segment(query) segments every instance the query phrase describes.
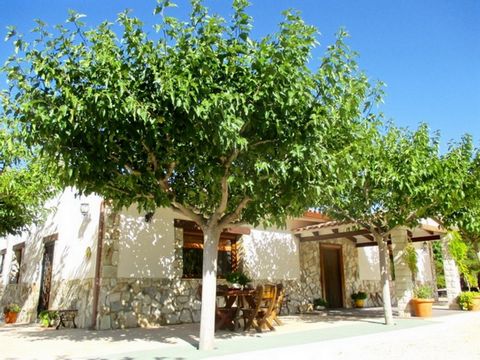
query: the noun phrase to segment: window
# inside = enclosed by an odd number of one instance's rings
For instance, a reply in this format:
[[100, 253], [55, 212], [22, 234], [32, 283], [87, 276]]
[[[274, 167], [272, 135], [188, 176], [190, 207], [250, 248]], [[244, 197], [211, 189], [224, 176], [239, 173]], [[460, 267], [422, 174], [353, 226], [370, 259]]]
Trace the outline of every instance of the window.
[[13, 256], [11, 265], [10, 269], [9, 282], [12, 284], [17, 284], [20, 282], [21, 268], [24, 253], [25, 243], [20, 243], [22, 244], [18, 244], [13, 247]]
[[[183, 228], [183, 278], [202, 278], [203, 247], [203, 233], [195, 223], [188, 221], [175, 219], [175, 227]], [[238, 261], [237, 260], [237, 243], [238, 235], [227, 232], [223, 232], [220, 237], [218, 249], [217, 272], [217, 276], [223, 278], [226, 274], [237, 270]]]
[[2, 274], [5, 260], [6, 252], [6, 250], [2, 250], [1, 252], [0, 250], [0, 274]]

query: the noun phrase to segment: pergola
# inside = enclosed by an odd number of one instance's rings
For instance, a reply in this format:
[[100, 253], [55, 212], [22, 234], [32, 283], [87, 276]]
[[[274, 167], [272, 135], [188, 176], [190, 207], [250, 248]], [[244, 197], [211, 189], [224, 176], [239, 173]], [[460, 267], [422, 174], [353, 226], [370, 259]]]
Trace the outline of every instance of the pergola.
[[[357, 247], [377, 246], [373, 236], [370, 231], [359, 226], [351, 222], [333, 221], [328, 221], [317, 224], [301, 227], [293, 230], [293, 232], [301, 242], [322, 241], [326, 241], [344, 238], [350, 240]], [[436, 240], [440, 240], [442, 236], [446, 233], [446, 230], [436, 225], [425, 223], [421, 223], [415, 228], [407, 230], [408, 236], [412, 242], [423, 242]], [[387, 242], [391, 245], [391, 239]]]

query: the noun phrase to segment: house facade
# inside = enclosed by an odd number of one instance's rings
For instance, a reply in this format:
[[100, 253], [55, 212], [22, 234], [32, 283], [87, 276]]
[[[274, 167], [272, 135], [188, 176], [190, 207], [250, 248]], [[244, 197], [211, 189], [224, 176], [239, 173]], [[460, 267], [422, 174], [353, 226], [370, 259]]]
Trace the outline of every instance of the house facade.
[[[100, 196], [76, 196], [72, 189], [68, 189], [47, 204], [51, 210], [44, 224], [32, 227], [20, 235], [0, 239], [0, 305], [15, 301], [23, 308], [18, 321], [34, 322], [39, 311], [46, 309], [78, 309], [77, 325], [86, 328], [109, 329], [195, 322], [200, 321], [201, 303], [196, 292], [201, 282], [202, 234], [198, 227], [186, 217], [170, 209], [160, 208], [153, 214], [139, 213], [135, 207], [115, 213]], [[351, 307], [350, 294], [362, 290], [369, 294], [368, 306], [382, 306], [378, 254], [378, 249], [372, 242], [367, 233], [352, 229], [350, 225], [332, 222], [316, 212], [307, 212], [302, 218], [289, 220], [286, 229], [241, 227], [228, 229], [221, 234], [218, 262], [219, 283], [224, 283], [223, 275], [232, 271], [242, 271], [248, 274], [255, 284], [267, 282], [284, 283], [287, 295], [284, 311], [292, 313], [306, 310], [314, 298], [324, 298], [334, 307]], [[408, 237], [426, 240], [413, 242], [417, 248], [419, 272], [417, 281], [434, 283], [431, 260], [431, 248], [425, 241], [442, 237], [433, 227], [420, 227], [412, 230], [405, 229], [397, 236], [392, 236], [392, 261], [396, 278], [392, 285], [393, 300], [401, 306], [413, 287], [401, 259], [401, 249]]]

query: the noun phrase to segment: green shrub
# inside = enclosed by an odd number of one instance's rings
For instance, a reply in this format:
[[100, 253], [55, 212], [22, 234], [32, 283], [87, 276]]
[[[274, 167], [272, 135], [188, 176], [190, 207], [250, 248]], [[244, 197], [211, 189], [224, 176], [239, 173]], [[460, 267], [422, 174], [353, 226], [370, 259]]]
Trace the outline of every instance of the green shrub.
[[322, 298], [317, 298], [313, 300], [313, 303], [314, 307], [320, 306], [327, 307], [328, 305], [327, 301]]
[[422, 299], [431, 299], [433, 296], [433, 288], [428, 285], [422, 285], [415, 288], [414, 293], [415, 298]]
[[460, 293], [457, 299], [458, 304], [462, 310], [469, 310], [472, 305], [473, 298], [476, 297], [480, 296], [480, 293], [476, 292], [465, 291]]
[[21, 310], [20, 306], [18, 304], [14, 303], [11, 303], [4, 306], [3, 312], [6, 313], [10, 312], [19, 313]]
[[247, 275], [241, 272], [233, 272], [225, 275], [225, 279], [230, 283], [237, 283], [243, 286], [247, 285], [251, 280], [252, 279], [249, 279]]
[[417, 254], [416, 249], [413, 243], [409, 242], [406, 247], [405, 247], [403, 256], [406, 263], [411, 272], [412, 276], [412, 281], [415, 281], [417, 273], [418, 273], [417, 260]]
[[59, 316], [57, 312], [55, 311], [54, 311], [45, 310], [40, 312], [39, 317], [40, 322], [42, 326], [46, 327], [50, 327], [55, 325], [57, 320]]
[[367, 293], [360, 291], [359, 292], [355, 292], [351, 294], [351, 299], [355, 301], [356, 300], [365, 300], [367, 297]]

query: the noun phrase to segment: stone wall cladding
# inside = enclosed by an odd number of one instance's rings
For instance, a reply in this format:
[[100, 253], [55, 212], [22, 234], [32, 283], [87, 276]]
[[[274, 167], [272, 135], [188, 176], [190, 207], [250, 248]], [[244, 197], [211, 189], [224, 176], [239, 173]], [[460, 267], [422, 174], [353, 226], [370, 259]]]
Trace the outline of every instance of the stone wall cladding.
[[108, 285], [104, 286], [105, 295], [99, 305], [100, 317], [100, 329], [114, 328], [149, 327], [170, 324], [190, 323], [200, 321], [200, 315], [201, 303], [197, 296], [200, 280], [194, 279], [183, 280], [146, 278], [140, 279], [119, 278], [111, 280]]
[[7, 284], [4, 289], [0, 304], [1, 310], [7, 303], [16, 303], [21, 307], [21, 311], [18, 316], [17, 322], [31, 322], [35, 321], [37, 314], [37, 310], [39, 295], [39, 288], [34, 284], [20, 283], [18, 284]]
[[[300, 258], [301, 274], [300, 289], [293, 292], [298, 299], [302, 304], [311, 303], [313, 299], [323, 297], [321, 282], [320, 246], [320, 242], [300, 242]], [[353, 242], [347, 239], [337, 239], [326, 242], [321, 242], [321, 244], [330, 245], [341, 245], [343, 258], [345, 289], [344, 299], [345, 307], [351, 307], [352, 305], [350, 298], [352, 292], [359, 291], [368, 291], [363, 287], [370, 284], [364, 284], [359, 280], [358, 271], [358, 257], [355, 245]]]
[[93, 290], [94, 278], [81, 280], [79, 279], [67, 281], [54, 282], [52, 285], [52, 289], [50, 299], [50, 304], [49, 308], [53, 310], [61, 309], [65, 310], [72, 309], [78, 310], [78, 314], [75, 320], [77, 326], [81, 328], [85, 328], [90, 326], [92, 321], [93, 297]]

